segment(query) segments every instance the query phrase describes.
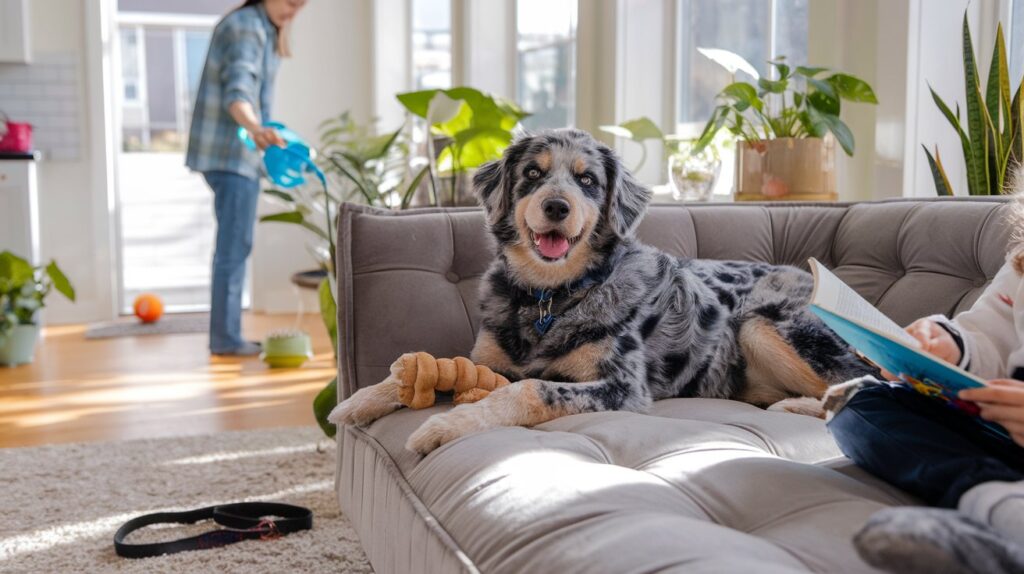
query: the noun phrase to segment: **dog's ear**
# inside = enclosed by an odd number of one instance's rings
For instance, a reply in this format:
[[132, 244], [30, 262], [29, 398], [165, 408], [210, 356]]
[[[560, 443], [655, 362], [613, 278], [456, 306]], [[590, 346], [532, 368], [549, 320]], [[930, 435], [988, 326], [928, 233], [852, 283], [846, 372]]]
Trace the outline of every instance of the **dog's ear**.
[[621, 161], [612, 150], [603, 145], [599, 147], [605, 167], [607, 182], [605, 213], [608, 223], [618, 236], [623, 238], [632, 235], [652, 197], [652, 192], [645, 186], [638, 182], [630, 172], [622, 165]]
[[505, 158], [485, 163], [478, 169], [473, 178], [473, 188], [479, 202], [486, 212], [488, 223], [493, 224], [504, 218], [507, 212], [509, 204], [506, 179]]

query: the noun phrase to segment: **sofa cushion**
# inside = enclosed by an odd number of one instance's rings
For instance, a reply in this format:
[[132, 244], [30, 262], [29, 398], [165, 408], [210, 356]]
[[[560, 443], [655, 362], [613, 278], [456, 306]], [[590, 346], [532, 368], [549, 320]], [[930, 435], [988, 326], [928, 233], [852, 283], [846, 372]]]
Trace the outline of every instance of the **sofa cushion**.
[[871, 513], [885, 505], [913, 502], [908, 497], [873, 480], [860, 480], [827, 467], [843, 459], [819, 419], [763, 410], [731, 400], [673, 399], [657, 402], [649, 414], [614, 412], [569, 416], [531, 428], [501, 428], [450, 442], [425, 458], [404, 449], [405, 438], [427, 417], [450, 407], [445, 404], [421, 411], [401, 410], [358, 432], [390, 458], [429, 514], [476, 567], [485, 572], [618, 572], [681, 568], [691, 571], [721, 572], [757, 567], [756, 571], [869, 571], [850, 546], [853, 532]]

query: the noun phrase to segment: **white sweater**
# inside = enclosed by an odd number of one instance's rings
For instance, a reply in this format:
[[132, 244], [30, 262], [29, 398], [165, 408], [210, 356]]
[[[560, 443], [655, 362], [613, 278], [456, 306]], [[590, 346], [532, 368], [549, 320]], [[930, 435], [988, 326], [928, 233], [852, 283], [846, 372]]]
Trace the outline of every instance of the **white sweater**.
[[952, 320], [939, 315], [932, 318], [954, 328], [961, 336], [964, 348], [963, 357], [959, 366], [986, 380], [1001, 378], [1020, 378], [1024, 373], [1015, 373], [1017, 369], [1024, 366], [1024, 279], [1014, 268], [1011, 262], [1007, 261], [973, 306]]

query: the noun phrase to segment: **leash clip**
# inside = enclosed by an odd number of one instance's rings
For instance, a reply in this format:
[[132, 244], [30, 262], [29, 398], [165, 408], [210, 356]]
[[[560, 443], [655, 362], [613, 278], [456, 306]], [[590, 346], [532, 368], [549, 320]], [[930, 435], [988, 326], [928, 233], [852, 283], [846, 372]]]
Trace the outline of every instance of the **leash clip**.
[[259, 540], [271, 540], [283, 537], [274, 520], [270, 519], [261, 519], [254, 530], [260, 532]]

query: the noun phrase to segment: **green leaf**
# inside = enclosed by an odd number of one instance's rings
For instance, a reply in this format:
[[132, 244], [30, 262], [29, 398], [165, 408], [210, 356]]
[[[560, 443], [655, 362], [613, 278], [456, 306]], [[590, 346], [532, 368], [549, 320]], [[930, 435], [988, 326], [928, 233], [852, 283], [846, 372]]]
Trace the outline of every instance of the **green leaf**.
[[710, 118], [694, 146], [694, 153], [699, 153], [705, 149], [713, 140], [715, 136], [727, 120], [728, 116], [729, 108], [721, 106], [715, 108]]
[[400, 206], [400, 209], [407, 209], [409, 206], [416, 190], [419, 186], [422, 180], [429, 172], [430, 165], [428, 165], [423, 167], [417, 176], [413, 180], [402, 195]]
[[816, 132], [822, 132], [822, 126], [826, 127], [835, 137], [840, 145], [849, 156], [853, 155], [855, 148], [854, 138], [852, 133], [843, 121], [836, 116], [829, 114], [825, 114], [813, 107], [808, 107], [807, 111], [810, 121]]
[[1019, 169], [1024, 159], [1024, 134], [1022, 134], [1022, 121], [1024, 121], [1024, 101], [1021, 97], [1021, 93], [1024, 81], [1018, 87], [1010, 106], [1011, 143], [1009, 147], [1010, 151], [1010, 162]]
[[807, 96], [807, 100], [808, 106], [813, 108], [825, 114], [838, 115], [840, 112], [840, 103], [838, 99], [830, 97], [823, 92], [815, 91]]
[[774, 60], [768, 62], [777, 69], [779, 73], [779, 80], [784, 81], [790, 77], [791, 73], [791, 67], [785, 63], [784, 57], [779, 57], [781, 58]]
[[743, 104], [735, 106], [738, 111], [743, 111], [750, 106], [759, 111], [763, 110], [764, 104], [758, 95], [756, 90], [751, 84], [744, 82], [735, 82], [726, 86], [720, 93], [720, 95], [733, 100], [738, 104]]
[[828, 83], [832, 85], [839, 97], [850, 101], [877, 104], [877, 97], [868, 83], [852, 75], [838, 73], [832, 75], [827, 78]]
[[46, 268], [46, 273], [50, 279], [55, 289], [62, 294], [69, 300], [74, 302], [76, 297], [75, 290], [68, 279], [58, 266], [55, 261], [51, 261]]
[[285, 223], [300, 224], [305, 221], [303, 214], [299, 211], [292, 211], [290, 212], [283, 212], [264, 216], [260, 218], [260, 222], [278, 222]]
[[335, 436], [337, 431], [337, 427], [326, 419], [330, 413], [337, 405], [337, 377], [335, 377], [318, 393], [313, 402], [313, 409], [315, 418], [318, 424], [326, 436], [330, 438]]
[[19, 257], [8, 251], [4, 251], [0, 256], [0, 294], [10, 291], [15, 291], [20, 290], [22, 286], [34, 279], [34, 272], [32, 267], [26, 260]]
[[829, 71], [831, 69], [824, 67], [812, 67], [798, 66], [796, 69], [796, 73], [807, 78], [811, 78], [823, 72]]
[[937, 106], [960, 137], [963, 154], [967, 168], [968, 178], [968, 187], [970, 196], [976, 194], [974, 181], [972, 177], [974, 156], [972, 150], [972, 143], [963, 129], [958, 118], [959, 114], [955, 115], [937, 93], [929, 86], [932, 97]]
[[338, 341], [337, 314], [337, 307], [330, 283], [331, 282], [325, 277], [321, 282], [318, 289], [320, 313], [324, 324], [330, 337], [335, 358], [337, 357]]
[[967, 15], [965, 10], [963, 21], [963, 54], [966, 94], [966, 103], [968, 126], [968, 133], [971, 144], [970, 149], [972, 159], [968, 168], [968, 179], [973, 182], [971, 195], [989, 195], [988, 171], [986, 166], [988, 147], [988, 134], [982, 111], [983, 103], [981, 95], [977, 69], [974, 57], [973, 47]]
[[829, 82], [811, 78], [807, 79], [808, 84], [814, 88], [807, 96], [807, 101], [808, 105], [825, 114], [839, 115], [840, 109], [840, 102], [836, 91], [833, 85]]
[[927, 147], [921, 144], [926, 154], [936, 187], [937, 196], [954, 196], [947, 176], [939, 158], [938, 147], [936, 151], [934, 158]]
[[664, 135], [660, 128], [651, 120], [647, 116], [625, 121], [617, 125], [608, 125], [600, 126], [601, 130], [610, 134], [637, 142], [641, 142], [648, 139], [655, 139], [659, 140], [663, 139]]
[[290, 204], [295, 204], [295, 198], [289, 193], [282, 190], [276, 189], [264, 189], [263, 193], [276, 197]]
[[758, 81], [758, 86], [770, 93], [774, 93], [778, 94], [784, 92], [788, 86], [788, 80], [768, 80], [764, 78], [760, 78]]
[[396, 99], [411, 113], [422, 118], [426, 119], [428, 113], [430, 102], [439, 90], [434, 89], [420, 91], [397, 94]]
[[454, 141], [439, 154], [437, 163], [439, 171], [455, 171], [460, 172], [477, 167], [500, 157], [504, 150], [511, 142], [513, 136], [511, 132], [500, 128], [492, 127], [483, 127], [466, 129], [457, 133]]

